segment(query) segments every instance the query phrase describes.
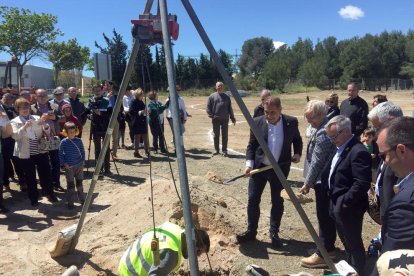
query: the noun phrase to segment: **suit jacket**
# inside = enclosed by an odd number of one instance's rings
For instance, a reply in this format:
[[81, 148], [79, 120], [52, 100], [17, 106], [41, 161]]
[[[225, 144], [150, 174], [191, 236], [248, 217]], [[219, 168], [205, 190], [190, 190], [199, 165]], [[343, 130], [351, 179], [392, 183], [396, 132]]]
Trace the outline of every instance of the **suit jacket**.
[[414, 249], [414, 180], [412, 176], [410, 182], [405, 183], [403, 188], [394, 196], [389, 205], [382, 223], [383, 231], [383, 244], [382, 248], [383, 252], [399, 249]]
[[[281, 119], [283, 124], [284, 137], [282, 149], [280, 157], [278, 162], [284, 175], [287, 177], [289, 173], [291, 163], [292, 151], [292, 144], [294, 153], [301, 155], [303, 146], [302, 139], [298, 127], [298, 122], [297, 118], [290, 116], [286, 115], [282, 115]], [[263, 162], [265, 156], [263, 150], [260, 146], [255, 136], [251, 130], [250, 137], [246, 152], [246, 160], [254, 160], [254, 168], [259, 168]], [[258, 127], [262, 132], [262, 133], [267, 144], [268, 140], [268, 124], [265, 116], [261, 116], [253, 119]]]
[[395, 194], [393, 188], [393, 186], [398, 183], [397, 182], [398, 178], [396, 177], [394, 173], [389, 166], [385, 164], [382, 169], [383, 170], [380, 170], [381, 166], [381, 163], [378, 170], [378, 174], [381, 173], [381, 175], [378, 183], [379, 195], [380, 215], [381, 221], [383, 221], [387, 209], [392, 199]]
[[259, 104], [259, 105], [255, 107], [253, 115], [253, 119], [254, 118], [264, 115], [264, 106], [261, 104]]
[[[340, 212], [340, 208], [342, 208], [342, 204], [346, 204], [350, 208], [354, 208], [360, 210], [366, 210], [368, 206], [368, 197], [367, 192], [371, 184], [371, 156], [362, 143], [354, 136], [348, 143], [339, 157], [331, 176], [330, 181], [331, 185], [329, 189], [329, 195], [337, 208], [335, 211]], [[327, 188], [329, 184], [329, 175], [332, 161], [332, 157], [323, 170], [321, 178], [322, 184]]]

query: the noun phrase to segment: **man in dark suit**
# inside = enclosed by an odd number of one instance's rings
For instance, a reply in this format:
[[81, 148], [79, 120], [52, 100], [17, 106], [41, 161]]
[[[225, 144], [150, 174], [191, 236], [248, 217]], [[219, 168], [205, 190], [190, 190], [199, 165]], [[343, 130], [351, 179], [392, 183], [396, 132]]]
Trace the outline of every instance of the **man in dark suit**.
[[368, 199], [367, 192], [370, 186], [371, 178], [371, 156], [364, 146], [351, 131], [351, 122], [349, 118], [340, 115], [333, 118], [327, 123], [326, 128], [327, 134], [332, 143], [336, 145], [337, 149], [336, 153], [324, 169], [321, 177], [322, 185], [327, 185], [331, 202], [329, 208], [330, 214], [335, 221], [336, 227], [347, 254], [347, 262], [351, 264], [357, 271], [362, 276], [365, 263], [365, 251], [361, 235], [362, 231], [363, 218], [368, 206]]
[[264, 115], [264, 107], [263, 105], [264, 103], [270, 96], [271, 95], [269, 90], [265, 89], [263, 89], [260, 95], [260, 97], [261, 103], [257, 106], [255, 107], [253, 117], [254, 118]]
[[[380, 209], [380, 219], [382, 223], [385, 215], [386, 210], [394, 195], [393, 187], [397, 182], [398, 178], [387, 164], [382, 160], [381, 160], [378, 166], [377, 176], [375, 183], [375, 192], [377, 197]], [[400, 107], [391, 102], [383, 102], [374, 107], [369, 113], [368, 117], [371, 122], [373, 126], [377, 131], [377, 135], [379, 134], [378, 132], [384, 124], [390, 123], [393, 119], [398, 118], [403, 116], [403, 113]]]
[[401, 179], [395, 187], [396, 194], [392, 199], [385, 213], [384, 219], [382, 223], [383, 241], [382, 251], [384, 252], [399, 249], [414, 249], [414, 118], [408, 117], [401, 117], [392, 121], [390, 125], [383, 128], [378, 135], [378, 144], [381, 157], [392, 170], [399, 179]]
[[[284, 208], [283, 205], [283, 200], [280, 195], [283, 186], [273, 170], [268, 170], [258, 174], [250, 175], [251, 170], [263, 167], [270, 164], [262, 149], [252, 131], [251, 132], [246, 154], [246, 161], [245, 176], [250, 176], [248, 190], [248, 204], [247, 208], [248, 222], [247, 231], [241, 234], [236, 235], [237, 241], [241, 243], [256, 239], [258, 225], [260, 214], [260, 203], [262, 194], [267, 182], [270, 183], [271, 196], [272, 204], [270, 216], [270, 235], [273, 247], [279, 247], [283, 245], [278, 235], [279, 230]], [[280, 98], [273, 96], [268, 98], [264, 104], [264, 109], [265, 115], [254, 119], [259, 129], [261, 129], [265, 140], [274, 157], [278, 162], [283, 173], [287, 179], [289, 173], [291, 162], [296, 163], [300, 161], [303, 146], [301, 137], [298, 128], [298, 123], [297, 118], [281, 114], [282, 109]], [[293, 146], [294, 155], [292, 157], [292, 144]]]

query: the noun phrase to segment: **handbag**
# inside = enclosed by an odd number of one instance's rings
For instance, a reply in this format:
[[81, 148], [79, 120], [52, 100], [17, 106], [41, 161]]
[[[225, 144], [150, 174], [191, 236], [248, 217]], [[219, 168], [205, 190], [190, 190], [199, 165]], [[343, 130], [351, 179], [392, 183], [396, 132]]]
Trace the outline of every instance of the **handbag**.
[[59, 149], [60, 142], [60, 138], [58, 136], [54, 136], [48, 137], [45, 135], [43, 135], [39, 141], [39, 151], [41, 152], [45, 152]]
[[375, 191], [375, 188], [370, 188], [370, 189], [368, 192], [368, 213], [371, 218], [377, 223], [380, 225], [381, 225], [380, 213], [380, 207], [378, 203], [377, 198]]

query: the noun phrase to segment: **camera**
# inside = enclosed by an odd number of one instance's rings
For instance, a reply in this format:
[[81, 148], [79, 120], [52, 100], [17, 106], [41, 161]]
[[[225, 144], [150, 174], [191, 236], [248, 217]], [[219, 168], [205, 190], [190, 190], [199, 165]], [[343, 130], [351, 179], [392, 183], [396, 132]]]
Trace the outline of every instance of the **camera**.
[[99, 105], [102, 100], [102, 98], [97, 98], [93, 97], [89, 99], [89, 105], [91, 109], [98, 109]]

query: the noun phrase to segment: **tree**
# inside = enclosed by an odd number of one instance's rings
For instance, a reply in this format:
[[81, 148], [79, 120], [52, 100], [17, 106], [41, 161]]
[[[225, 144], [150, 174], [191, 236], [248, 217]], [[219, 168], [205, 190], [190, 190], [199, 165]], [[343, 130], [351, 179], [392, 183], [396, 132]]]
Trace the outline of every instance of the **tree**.
[[95, 45], [103, 54], [107, 54], [111, 56], [112, 75], [112, 79], [118, 86], [121, 83], [126, 67], [128, 55], [128, 50], [127, 52], [128, 46], [123, 41], [122, 36], [113, 29], [113, 38], [110, 38], [103, 33], [104, 39], [107, 45], [105, 48], [101, 46], [95, 41]]
[[259, 79], [259, 83], [263, 86], [268, 89], [273, 89], [277, 88], [279, 91], [283, 91], [284, 87], [288, 81], [291, 74], [291, 64], [289, 59], [288, 50], [289, 50], [285, 44], [277, 50], [270, 58], [266, 63], [264, 67], [263, 72]]
[[311, 59], [304, 62], [300, 68], [298, 74], [298, 78], [302, 81], [305, 86], [316, 86], [321, 89], [325, 88], [328, 82], [328, 79], [324, 73], [324, 69], [327, 65], [323, 66], [325, 61], [315, 57]]
[[[53, 65], [55, 83], [58, 84], [59, 73], [63, 70], [71, 70], [76, 69], [82, 74], [84, 67], [89, 63], [90, 57], [90, 51], [88, 47], [81, 47], [78, 43], [76, 39], [71, 39], [66, 42], [53, 42], [49, 45], [48, 50], [49, 50], [48, 59]], [[77, 83], [74, 84], [77, 85]]]
[[256, 82], [263, 70], [265, 64], [270, 54], [274, 52], [274, 48], [272, 39], [263, 37], [259, 37], [244, 41], [242, 48], [242, 54], [237, 64], [240, 70], [240, 73], [243, 78], [244, 76], [252, 77]]
[[20, 9], [11, 7], [1, 6], [0, 9], [0, 17], [2, 20], [0, 23], [0, 49], [16, 57], [19, 65], [19, 79], [21, 78], [23, 71], [23, 67], [33, 58], [40, 56], [45, 53], [49, 46], [55, 39], [58, 35], [62, 35], [62, 32], [54, 26], [57, 24], [57, 17], [50, 14], [40, 13], [42, 14], [34, 13], [27, 9]]
[[309, 39], [302, 40], [300, 37], [297, 42], [291, 47], [290, 55], [291, 67], [291, 76], [292, 78], [296, 78], [299, 71], [299, 69], [304, 62], [312, 58], [313, 56], [313, 44], [311, 40]]
[[401, 72], [400, 73], [401, 75], [405, 75], [411, 78], [414, 78], [414, 31], [409, 31], [407, 35], [405, 45], [405, 49], [404, 51], [407, 57], [407, 61], [405, 62], [401, 68]]

